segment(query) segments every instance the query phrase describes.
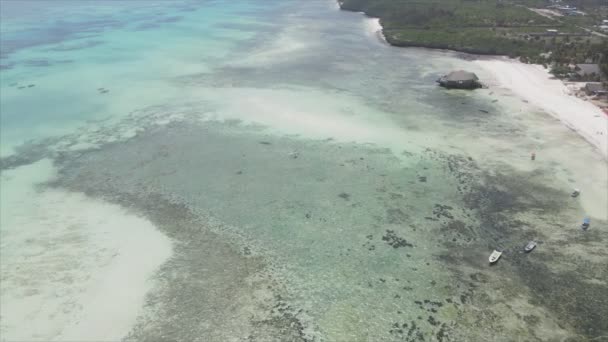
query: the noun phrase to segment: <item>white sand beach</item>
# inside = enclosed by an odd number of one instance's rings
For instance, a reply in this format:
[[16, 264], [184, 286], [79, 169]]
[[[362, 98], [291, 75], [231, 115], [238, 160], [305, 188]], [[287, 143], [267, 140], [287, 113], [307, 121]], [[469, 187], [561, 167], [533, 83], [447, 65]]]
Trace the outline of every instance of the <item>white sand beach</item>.
[[373, 36], [378, 38], [382, 41], [386, 43], [386, 39], [383, 33], [383, 28], [381, 24], [380, 23], [380, 19], [378, 18], [368, 17], [364, 22], [365, 26], [365, 30], [366, 32], [369, 36]]
[[366, 28], [366, 32], [370, 35], [374, 35], [376, 34], [383, 29], [379, 21], [379, 18], [370, 18], [372, 17], [368, 18], [364, 21]]
[[608, 159], [608, 116], [599, 108], [591, 103], [572, 95], [566, 86], [561, 80], [553, 79], [547, 70], [541, 66], [522, 63], [505, 58], [494, 58], [490, 59], [481, 59], [473, 62], [490, 74], [492, 79], [483, 81], [491, 87], [500, 87], [506, 89], [522, 99], [552, 115], [581, 136], [599, 150], [604, 159]]

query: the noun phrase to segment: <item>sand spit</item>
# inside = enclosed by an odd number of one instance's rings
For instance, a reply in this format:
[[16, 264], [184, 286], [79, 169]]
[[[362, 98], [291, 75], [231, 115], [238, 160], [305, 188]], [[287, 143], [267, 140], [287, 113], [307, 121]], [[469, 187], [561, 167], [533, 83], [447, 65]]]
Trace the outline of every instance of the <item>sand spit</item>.
[[552, 79], [550, 74], [541, 65], [532, 65], [514, 61], [504, 58], [484, 59], [473, 62], [490, 73], [495, 78], [490, 83], [496, 82], [496, 86], [505, 88], [512, 92], [519, 97], [540, 108], [558, 119], [581, 136], [599, 150], [604, 159], [608, 158], [608, 118], [599, 108], [588, 102], [573, 96], [569, 96], [569, 91], [562, 81], [556, 79]]
[[1, 244], [1, 333], [3, 341], [25, 340], [34, 341], [68, 340], [73, 341], [117, 341], [124, 337], [134, 325], [144, 303], [145, 295], [153, 284], [149, 278], [171, 254], [171, 242], [147, 220], [136, 216], [115, 205], [77, 193], [54, 189], [41, 189], [39, 184], [53, 179], [55, 171], [50, 160], [44, 159], [39, 162], [2, 173], [1, 209], [2, 213], [0, 224]]

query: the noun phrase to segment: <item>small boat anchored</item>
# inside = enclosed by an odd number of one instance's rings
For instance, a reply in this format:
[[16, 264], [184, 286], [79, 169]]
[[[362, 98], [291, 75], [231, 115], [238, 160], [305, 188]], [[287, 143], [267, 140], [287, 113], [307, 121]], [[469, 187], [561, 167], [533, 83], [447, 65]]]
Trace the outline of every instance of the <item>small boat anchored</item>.
[[491, 254], [489, 258], [489, 263], [492, 264], [496, 263], [501, 256], [502, 255], [502, 251], [494, 250]]
[[524, 248], [524, 252], [528, 253], [532, 251], [537, 245], [538, 244], [534, 241], [530, 241]]
[[585, 217], [581, 226], [582, 229], [586, 231], [589, 228], [590, 224], [590, 218], [586, 217]]
[[575, 198], [579, 196], [580, 194], [580, 190], [575, 188], [571, 194], [571, 197]]

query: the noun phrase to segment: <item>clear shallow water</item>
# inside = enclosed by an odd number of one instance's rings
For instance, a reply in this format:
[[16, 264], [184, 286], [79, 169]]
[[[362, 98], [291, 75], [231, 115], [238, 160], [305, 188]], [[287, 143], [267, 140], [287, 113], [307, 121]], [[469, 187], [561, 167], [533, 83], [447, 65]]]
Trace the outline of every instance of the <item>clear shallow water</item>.
[[222, 25], [229, 23], [237, 25], [248, 20], [246, 15], [239, 16], [235, 13], [264, 7], [257, 4], [244, 4], [240, 6], [210, 2], [193, 7], [188, 1], [169, 5], [165, 1], [89, 2], [57, 1], [50, 4], [38, 1], [37, 11], [22, 18], [18, 9], [34, 5], [3, 0], [3, 12], [6, 18], [2, 24], [2, 96], [3, 154], [10, 153], [10, 149], [25, 139], [69, 132], [86, 121], [120, 117], [141, 107], [142, 101], [146, 106], [165, 103], [175, 96], [183, 96], [182, 92], [168, 81], [173, 77], [208, 70], [208, 61], [221, 58], [232, 48], [254, 33], [246, 30], [223, 29]]
[[[2, 145], [9, 150], [24, 141], [54, 136], [38, 145], [27, 145], [3, 163], [9, 169], [47, 156], [54, 159], [59, 175], [46, 186], [77, 192], [118, 204], [150, 220], [174, 242], [173, 255], [155, 274], [156, 286], [148, 292], [147, 303], [128, 336], [136, 340], [302, 340], [347, 341], [579, 340], [605, 335], [606, 253], [601, 239], [606, 230], [605, 165], [578, 136], [497, 89], [452, 93], [434, 87], [435, 76], [446, 70], [474, 67], [448, 53], [388, 47], [367, 31], [363, 16], [336, 11], [333, 2], [218, 2], [120, 3], [120, 7], [95, 5], [96, 14], [83, 19], [89, 8], [68, 4], [53, 9], [57, 14], [80, 19], [65, 33], [41, 42], [33, 40], [36, 30], [58, 22], [3, 21], [2, 30], [20, 42], [3, 51], [2, 92]], [[587, 183], [582, 193], [597, 200], [584, 206], [567, 196], [571, 186]], [[496, 247], [508, 250], [497, 267], [487, 267], [487, 255]], [[585, 212], [591, 213], [595, 227], [584, 235], [575, 227]], [[544, 241], [533, 255], [523, 255], [518, 251], [532, 237]], [[73, 62], [36, 66], [26, 61], [43, 57], [55, 61], [69, 58]], [[530, 150], [542, 150], [536, 163], [529, 162]], [[104, 24], [91, 33], [91, 19]], [[35, 83], [34, 87], [21, 89], [13, 84]]]

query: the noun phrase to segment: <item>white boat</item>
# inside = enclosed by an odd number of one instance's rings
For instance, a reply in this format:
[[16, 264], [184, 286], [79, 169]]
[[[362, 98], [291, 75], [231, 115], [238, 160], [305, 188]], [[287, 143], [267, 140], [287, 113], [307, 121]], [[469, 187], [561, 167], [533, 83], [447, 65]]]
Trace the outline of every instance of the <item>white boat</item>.
[[530, 241], [524, 248], [524, 250], [527, 254], [528, 253], [534, 249], [537, 245], [538, 244], [534, 241]]
[[501, 256], [502, 254], [502, 252], [497, 250], [494, 250], [490, 256], [489, 259], [490, 264], [492, 264], [496, 263]]

